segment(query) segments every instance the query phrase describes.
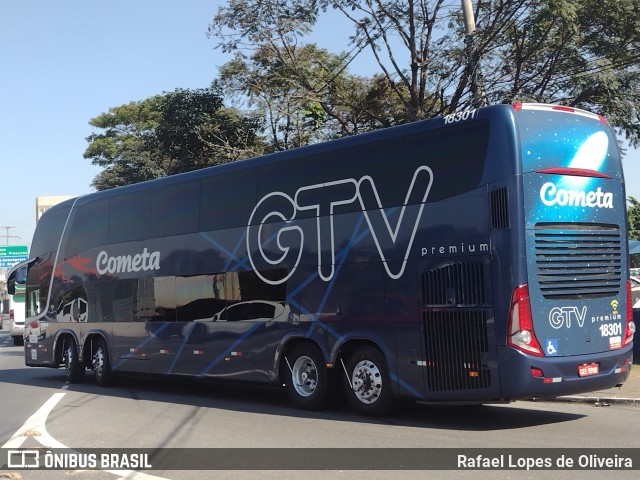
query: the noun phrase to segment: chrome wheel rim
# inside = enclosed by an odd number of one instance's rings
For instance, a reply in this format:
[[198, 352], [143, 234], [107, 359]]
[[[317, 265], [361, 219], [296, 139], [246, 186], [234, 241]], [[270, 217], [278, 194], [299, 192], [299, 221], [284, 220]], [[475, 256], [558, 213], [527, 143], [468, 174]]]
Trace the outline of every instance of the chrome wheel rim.
[[374, 363], [369, 360], [362, 360], [354, 368], [352, 376], [352, 388], [357, 399], [364, 404], [371, 404], [377, 401], [382, 391], [382, 375], [379, 369]]
[[98, 376], [102, 375], [104, 366], [104, 359], [103, 352], [101, 348], [98, 348], [93, 357], [93, 368], [96, 375]]
[[65, 373], [68, 379], [69, 376], [70, 378], [71, 372], [71, 366], [73, 359], [73, 354], [72, 347], [68, 346], [65, 351], [64, 359], [65, 369]]
[[318, 377], [317, 366], [311, 358], [307, 356], [300, 356], [293, 365], [292, 370], [292, 380], [295, 391], [302, 397], [307, 397], [313, 394], [316, 390]]

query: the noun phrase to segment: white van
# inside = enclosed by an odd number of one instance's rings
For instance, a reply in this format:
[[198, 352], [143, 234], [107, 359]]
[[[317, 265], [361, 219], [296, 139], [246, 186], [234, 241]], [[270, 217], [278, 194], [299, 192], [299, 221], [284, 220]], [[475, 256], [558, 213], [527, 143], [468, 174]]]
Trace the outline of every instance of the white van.
[[24, 340], [23, 338], [25, 330], [25, 294], [21, 292], [14, 295], [9, 295], [8, 307], [8, 319], [9, 333], [13, 340], [14, 345], [24, 345]]
[[7, 288], [8, 292], [14, 292], [8, 295], [8, 305], [4, 305], [3, 313], [8, 315], [7, 319], [9, 327], [9, 333], [13, 340], [14, 345], [24, 345], [26, 298], [26, 267], [18, 265], [13, 267], [9, 274], [13, 272], [14, 268], [17, 268], [15, 275], [12, 275], [8, 283]]

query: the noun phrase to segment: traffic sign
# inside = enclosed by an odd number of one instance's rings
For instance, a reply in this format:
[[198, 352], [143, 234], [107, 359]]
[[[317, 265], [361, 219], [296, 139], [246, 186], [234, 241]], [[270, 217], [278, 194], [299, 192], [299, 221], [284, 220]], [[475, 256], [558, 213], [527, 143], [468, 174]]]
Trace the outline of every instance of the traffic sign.
[[14, 245], [10, 246], [0, 246], [0, 257], [15, 256], [28, 256], [28, 247], [25, 245]]
[[6, 246], [0, 246], [0, 268], [10, 268], [16, 264], [28, 259], [28, 247], [25, 245], [8, 245]]
[[11, 256], [0, 256], [0, 268], [11, 268], [16, 264], [21, 262], [27, 260], [27, 255], [15, 255]]

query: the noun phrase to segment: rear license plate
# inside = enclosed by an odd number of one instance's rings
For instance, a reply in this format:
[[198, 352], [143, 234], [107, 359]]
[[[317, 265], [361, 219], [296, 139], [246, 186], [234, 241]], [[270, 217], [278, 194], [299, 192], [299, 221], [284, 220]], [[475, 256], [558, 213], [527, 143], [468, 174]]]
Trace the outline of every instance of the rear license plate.
[[590, 363], [588, 364], [579, 365], [578, 368], [578, 373], [580, 377], [590, 376], [599, 374], [599, 367], [598, 363]]

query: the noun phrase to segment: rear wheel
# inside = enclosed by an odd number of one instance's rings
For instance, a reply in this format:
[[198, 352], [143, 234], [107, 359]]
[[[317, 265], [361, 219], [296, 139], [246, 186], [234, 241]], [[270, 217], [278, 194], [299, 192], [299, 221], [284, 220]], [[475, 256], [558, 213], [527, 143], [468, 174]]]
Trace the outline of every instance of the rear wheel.
[[111, 383], [112, 375], [109, 357], [104, 341], [101, 339], [97, 339], [92, 359], [92, 367], [94, 371], [96, 383], [100, 386], [107, 386]]
[[348, 359], [345, 367], [346, 373], [343, 383], [348, 402], [353, 409], [362, 414], [370, 416], [382, 416], [388, 413], [393, 403], [393, 396], [388, 368], [384, 357], [380, 351], [370, 346], [364, 346], [356, 349]]
[[63, 355], [63, 362], [65, 370], [65, 376], [69, 384], [80, 383], [83, 381], [85, 374], [85, 367], [79, 362], [78, 350], [75, 341], [71, 338], [67, 338], [65, 341]]
[[13, 341], [13, 344], [16, 346], [20, 346], [24, 345], [24, 340], [22, 336], [14, 336], [12, 337]]
[[290, 352], [285, 355], [286, 369], [286, 390], [291, 402], [298, 408], [309, 410], [318, 409], [323, 405], [327, 395], [329, 378], [322, 354], [318, 348], [310, 344], [301, 344], [294, 347]]

